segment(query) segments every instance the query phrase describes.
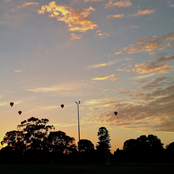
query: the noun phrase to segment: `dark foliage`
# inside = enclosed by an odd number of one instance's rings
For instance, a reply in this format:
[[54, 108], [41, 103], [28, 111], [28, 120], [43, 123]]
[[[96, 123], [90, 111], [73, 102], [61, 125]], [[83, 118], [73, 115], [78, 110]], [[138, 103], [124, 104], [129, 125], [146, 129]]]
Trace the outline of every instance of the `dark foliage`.
[[[17, 130], [10, 131], [6, 133], [0, 144], [6, 144], [8, 145], [0, 150], [0, 163], [60, 163], [78, 163], [79, 159], [79, 155], [75, 141], [73, 137], [68, 136], [65, 132], [59, 131], [53, 131], [54, 127], [55, 126], [46, 124], [50, 121], [47, 119], [40, 119], [32, 117], [27, 120], [22, 121], [20, 125], [17, 126]], [[80, 148], [81, 160], [82, 163], [101, 163], [110, 164], [111, 160], [114, 162], [155, 162], [174, 162], [174, 142], [173, 142], [166, 146], [166, 149], [163, 148], [163, 144], [157, 136], [153, 135], [142, 135], [136, 139], [130, 139], [125, 141], [123, 145], [123, 150], [117, 149], [112, 156], [110, 152], [110, 138], [108, 130], [104, 127], [100, 127], [98, 133], [98, 137], [99, 141], [96, 146], [96, 149], [94, 149], [94, 145], [91, 141], [86, 139], [82, 139], [77, 143]]]

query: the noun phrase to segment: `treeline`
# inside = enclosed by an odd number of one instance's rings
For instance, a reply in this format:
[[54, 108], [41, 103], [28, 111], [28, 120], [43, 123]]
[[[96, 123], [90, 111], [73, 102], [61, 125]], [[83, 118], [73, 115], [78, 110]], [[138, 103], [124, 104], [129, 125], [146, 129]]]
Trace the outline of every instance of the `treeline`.
[[110, 148], [110, 138], [108, 130], [104, 127], [100, 127], [97, 134], [99, 140], [95, 149], [93, 143], [89, 140], [85, 139], [81, 139], [78, 143], [78, 145], [75, 144], [75, 138], [68, 136], [65, 132], [59, 131], [54, 131], [55, 129], [53, 125], [46, 125], [50, 121], [47, 119], [40, 119], [32, 117], [27, 120], [22, 121], [20, 125], [17, 126], [17, 130], [10, 131], [6, 133], [1, 143], [2, 145], [4, 144], [8, 145], [0, 150], [0, 163], [72, 163], [96, 163], [100, 162], [110, 164], [113, 162], [174, 162], [172, 158], [174, 154], [174, 142], [170, 144], [164, 149], [160, 139], [159, 139], [154, 135], [149, 135], [147, 136], [143, 135], [136, 139], [125, 140], [123, 147], [123, 151], [118, 149], [111, 155]]

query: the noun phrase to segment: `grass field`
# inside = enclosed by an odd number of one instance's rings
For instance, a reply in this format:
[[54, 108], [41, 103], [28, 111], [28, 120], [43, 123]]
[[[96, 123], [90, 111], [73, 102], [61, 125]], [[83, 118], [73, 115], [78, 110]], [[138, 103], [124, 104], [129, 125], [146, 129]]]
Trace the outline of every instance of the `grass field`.
[[125, 164], [125, 163], [120, 164], [110, 165], [111, 166], [99, 165], [15, 165], [0, 165], [0, 174], [174, 174], [174, 163], [165, 164], [145, 164], [139, 163], [137, 164], [133, 163], [129, 163]]

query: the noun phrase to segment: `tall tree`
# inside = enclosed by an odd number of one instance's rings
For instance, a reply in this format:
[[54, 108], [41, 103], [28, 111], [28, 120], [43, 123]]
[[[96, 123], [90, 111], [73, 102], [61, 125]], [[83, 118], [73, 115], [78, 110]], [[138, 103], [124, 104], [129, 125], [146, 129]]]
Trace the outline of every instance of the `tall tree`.
[[100, 127], [97, 136], [98, 134], [98, 137], [99, 141], [97, 146], [95, 147], [98, 149], [106, 147], [107, 149], [111, 148], [110, 143], [110, 138], [108, 130], [104, 127]]
[[100, 127], [97, 135], [98, 135], [99, 142], [98, 143], [96, 146], [98, 154], [98, 160], [102, 162], [103, 162], [104, 160], [107, 165], [110, 164], [110, 155], [111, 155], [109, 147], [110, 148], [111, 148], [110, 143], [110, 138], [108, 130], [104, 127]]

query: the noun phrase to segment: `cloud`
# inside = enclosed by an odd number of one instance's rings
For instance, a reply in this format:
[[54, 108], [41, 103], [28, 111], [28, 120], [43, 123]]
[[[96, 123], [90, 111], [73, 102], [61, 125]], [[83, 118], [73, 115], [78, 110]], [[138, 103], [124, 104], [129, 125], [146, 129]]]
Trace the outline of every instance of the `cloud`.
[[139, 64], [135, 64], [135, 67], [139, 67], [136, 69], [136, 71], [138, 74], [142, 74], [149, 73], [154, 71], [161, 70], [163, 68], [169, 67], [167, 66], [170, 64], [166, 63], [158, 64], [154, 61], [147, 61], [149, 62]]
[[10, 2], [12, 0], [5, 0], [2, 2]]
[[[172, 78], [167, 78], [163, 77], [155, 79], [146, 86], [153, 84], [151, 83], [158, 85], [159, 83], [161, 88], [157, 88], [157, 90], [151, 92], [151, 86], [149, 92], [148, 90], [144, 93], [140, 90], [121, 91], [123, 95], [132, 97], [131, 102], [120, 101], [119, 99], [101, 99], [97, 106], [98, 110], [92, 110], [92, 112], [88, 113], [87, 117], [83, 118], [83, 122], [92, 122], [100, 124], [101, 123], [107, 126], [119, 126], [125, 129], [132, 129], [141, 131], [166, 132], [174, 132], [174, 117], [173, 115], [174, 109], [173, 105], [174, 101], [174, 81], [171, 81]], [[114, 111], [118, 112], [117, 116], [114, 115]], [[92, 107], [96, 109], [96, 106]]]
[[106, 17], [111, 18], [121, 18], [125, 15], [121, 14], [117, 14], [115, 15], [109, 15]]
[[123, 0], [115, 2], [115, 3], [111, 0], [108, 2], [110, 3], [105, 4], [105, 8], [116, 6], [121, 7], [128, 7], [132, 6], [132, 3], [128, 0]]
[[23, 71], [21, 70], [15, 70], [14, 73], [21, 73]]
[[78, 35], [74, 33], [71, 33], [71, 38], [70, 39], [72, 40], [77, 39], [81, 39], [82, 37], [82, 35]]
[[[152, 82], [151, 82], [146, 85], [142, 87], [143, 89], [148, 90], [161, 87], [164, 85], [162, 84], [166, 82], [163, 82], [170, 79], [169, 77], [158, 77], [160, 78], [153, 79]], [[148, 83], [147, 82], [147, 81], [141, 81], [140, 84]]]
[[133, 16], [137, 16], [150, 14], [154, 13], [155, 10], [145, 10], [141, 11], [142, 10], [138, 11], [138, 12], [134, 14], [128, 15], [128, 17]]
[[174, 60], [174, 56], [169, 57], [165, 56], [163, 56], [159, 58], [158, 59], [153, 61], [151, 60], [147, 62], [143, 63], [135, 64], [135, 68], [137, 68], [136, 71], [138, 74], [142, 74], [154, 72], [155, 74], [159, 74], [168, 73], [168, 71], [172, 68], [170, 68], [168, 63], [166, 62], [169, 61]]
[[148, 82], [148, 80], [144, 80], [139, 82], [134, 82], [134, 84], [142, 85]]
[[[130, 54], [137, 53], [145, 51], [143, 52], [151, 52], [157, 50], [161, 50], [165, 48], [166, 48], [169, 43], [166, 43], [171, 41], [174, 40], [174, 31], [172, 31], [166, 35], [162, 36], [161, 38], [157, 38], [157, 36], [151, 36], [139, 39], [138, 39], [136, 44], [131, 44], [130, 46], [122, 48], [121, 51], [124, 52], [122, 51], [127, 51], [129, 55]], [[172, 47], [172, 44], [171, 45]]]
[[88, 17], [91, 11], [95, 11], [95, 9], [94, 8], [90, 6], [89, 8], [85, 9], [74, 9], [65, 5], [57, 5], [55, 1], [53, 1], [49, 3], [49, 5], [42, 6], [40, 11], [39, 9], [38, 12], [39, 14], [43, 14], [46, 12], [50, 13], [49, 17], [55, 17], [58, 21], [62, 21], [66, 23], [69, 31], [85, 32], [86, 31], [92, 29], [90, 30], [97, 28], [98, 26], [92, 22], [92, 21], [88, 19]]
[[115, 56], [116, 55], [122, 54], [122, 52], [115, 52]]
[[97, 81], [106, 80], [114, 81], [119, 79], [117, 78], [113, 78], [116, 76], [113, 74], [107, 76], [103, 76], [92, 78], [93, 81]]
[[25, 2], [23, 5], [19, 6], [18, 7], [18, 8], [22, 8], [32, 5], [38, 5], [40, 3], [34, 2]]
[[72, 124], [60, 123], [55, 123], [54, 125], [54, 123], [51, 125], [62, 127], [68, 127], [77, 126], [77, 123]]
[[120, 68], [116, 70], [119, 71], [129, 72], [131, 71], [126, 68], [122, 69]]
[[171, 7], [174, 7], [174, 3], [173, 5], [170, 1], [168, 1], [168, 5]]
[[132, 77], [129, 79], [138, 80], [142, 79], [156, 75], [153, 73], [151, 73], [149, 74], [138, 76]]
[[119, 61], [110, 61], [110, 62], [99, 64], [90, 65], [85, 68], [88, 69], [94, 69], [107, 66], [110, 66], [116, 63], [117, 62]]
[[102, 37], [102, 38], [106, 37], [110, 37], [109, 33], [97, 33], [97, 35]]
[[125, 58], [126, 61], [132, 60], [132, 58]]
[[160, 57], [158, 60], [157, 58], [157, 62], [169, 61], [174, 60], [174, 56], [169, 57], [167, 56], [164, 56]]
[[28, 91], [38, 93], [46, 93], [59, 91], [63, 92], [64, 91], [71, 91], [78, 90], [82, 88], [87, 87], [87, 84], [83, 83], [75, 83], [71, 84], [72, 83], [68, 84], [64, 84], [58, 85], [47, 87], [39, 87], [31, 89], [26, 89], [26, 91]]
[[97, 2], [102, 1], [104, 0], [84, 0], [84, 2]]
[[138, 26], [132, 26], [129, 28], [138, 28]]

